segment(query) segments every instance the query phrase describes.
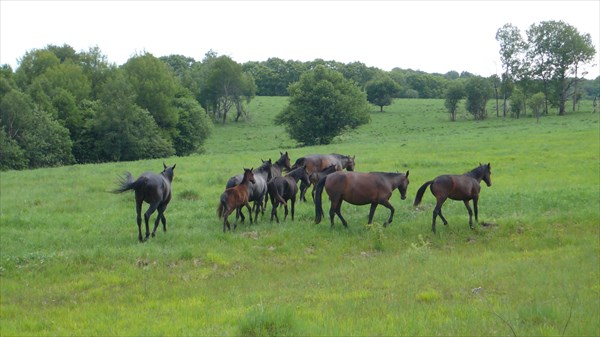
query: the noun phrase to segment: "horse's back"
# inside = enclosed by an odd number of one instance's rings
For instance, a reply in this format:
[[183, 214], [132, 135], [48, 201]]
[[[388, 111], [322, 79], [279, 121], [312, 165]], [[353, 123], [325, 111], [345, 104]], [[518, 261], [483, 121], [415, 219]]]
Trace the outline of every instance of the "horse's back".
[[479, 182], [475, 179], [466, 175], [443, 175], [435, 178], [430, 187], [432, 193], [436, 196], [445, 196], [454, 200], [467, 200], [479, 194], [480, 186]]
[[359, 205], [370, 203], [379, 198], [381, 191], [381, 184], [380, 179], [376, 174], [369, 173], [337, 171], [328, 175], [325, 184], [325, 188], [330, 198], [340, 197], [344, 200], [352, 204]]

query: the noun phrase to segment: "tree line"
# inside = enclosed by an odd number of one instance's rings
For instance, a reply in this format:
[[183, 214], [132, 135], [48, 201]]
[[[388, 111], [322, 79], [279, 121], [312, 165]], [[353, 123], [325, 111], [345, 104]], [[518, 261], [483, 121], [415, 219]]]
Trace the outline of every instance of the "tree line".
[[[596, 55], [589, 34], [581, 34], [573, 27], [561, 21], [548, 21], [533, 25], [526, 31], [526, 40], [515, 26], [507, 24], [497, 31], [503, 73], [485, 78], [466, 72], [451, 71], [441, 74], [398, 68], [385, 71], [356, 62], [346, 64], [318, 59], [308, 62], [271, 58], [265, 61], [240, 64], [211, 50], [199, 61], [178, 54], [158, 58], [148, 53], [133, 56], [121, 66], [110, 63], [97, 46], [77, 53], [70, 45], [51, 46], [26, 52], [15, 71], [8, 65], [0, 66], [0, 169], [24, 169], [82, 163], [135, 160], [176, 155], [183, 156], [202, 151], [202, 145], [211, 133], [213, 123], [225, 123], [229, 120], [238, 121], [246, 117], [248, 103], [256, 96], [290, 96], [290, 103], [273, 121], [285, 126], [292, 138], [303, 144], [325, 144], [339, 133], [367, 122], [369, 102], [382, 110], [398, 98], [443, 98], [453, 121], [460, 102], [477, 119], [486, 118], [486, 102], [492, 98], [502, 102], [502, 116], [520, 117], [529, 106], [537, 113], [547, 113], [550, 107], [557, 107], [559, 115], [565, 113], [567, 100], [572, 98], [574, 110], [578, 99], [600, 95], [600, 76], [592, 81], [583, 78], [585, 67]], [[297, 127], [297, 123], [306, 123], [318, 130]], [[297, 134], [300, 129], [307, 130], [305, 134]], [[325, 106], [327, 100], [337, 104]]]

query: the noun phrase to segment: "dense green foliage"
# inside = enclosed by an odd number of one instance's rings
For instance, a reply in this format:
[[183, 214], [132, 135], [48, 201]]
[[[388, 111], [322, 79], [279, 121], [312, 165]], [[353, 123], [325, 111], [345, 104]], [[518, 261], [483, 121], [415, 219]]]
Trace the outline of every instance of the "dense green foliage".
[[383, 107], [388, 106], [392, 104], [394, 98], [398, 96], [400, 89], [399, 85], [394, 81], [393, 81], [389, 75], [380, 73], [371, 80], [365, 84], [365, 89], [367, 96], [367, 100], [371, 103], [375, 105], [380, 107], [380, 111], [383, 112]]
[[290, 94], [288, 106], [275, 118], [276, 124], [283, 125], [290, 136], [301, 144], [308, 145], [316, 145], [329, 144], [333, 139], [344, 131], [355, 128], [368, 122], [369, 118], [369, 105], [366, 98], [366, 94], [357, 87], [352, 81], [345, 79], [341, 73], [318, 65], [315, 69], [302, 75], [299, 81], [289, 87]]
[[[282, 334], [308, 336], [389, 335], [510, 336], [512, 326], [517, 336], [596, 336], [600, 334], [599, 285], [600, 272], [599, 115], [591, 113], [591, 101], [583, 101], [577, 114], [541, 116], [539, 124], [529, 113], [518, 119], [489, 119], [473, 122], [471, 115], [460, 106], [455, 123], [449, 123], [443, 100], [397, 100], [382, 113], [373, 108], [371, 122], [339, 137], [330, 145], [300, 148], [271, 120], [287, 103], [285, 98], [258, 97], [248, 106], [253, 118], [246, 124], [216, 125], [202, 155], [165, 158], [167, 164], [178, 164], [173, 185], [174, 197], [166, 212], [168, 231], [143, 244], [138, 244], [133, 194], [112, 195], [117, 173], [161, 170], [163, 159], [2, 172], [0, 182], [0, 334], [4, 336], [61, 335], [214, 336]], [[395, 221], [385, 229], [380, 225], [390, 214], [382, 206], [377, 209], [373, 226], [365, 226], [370, 206], [343, 205], [342, 210], [351, 228], [345, 231], [338, 221], [332, 230], [328, 224], [314, 225], [314, 206], [310, 202], [297, 204], [295, 220], [275, 225], [260, 217], [257, 225], [241, 224], [235, 232], [224, 234], [214, 211], [228, 178], [268, 157], [276, 158], [280, 151], [288, 151], [293, 159], [307, 154], [336, 152], [356, 155], [356, 171], [411, 171], [407, 201], [394, 194], [390, 201], [396, 209]], [[450, 225], [439, 227], [436, 236], [430, 230], [434, 198], [428, 193], [419, 209], [411, 207], [415, 192], [422, 183], [444, 173], [462, 173], [488, 160], [492, 166], [492, 187], [483, 186], [479, 206], [480, 225], [470, 231], [464, 204], [448, 201], [443, 208]]]

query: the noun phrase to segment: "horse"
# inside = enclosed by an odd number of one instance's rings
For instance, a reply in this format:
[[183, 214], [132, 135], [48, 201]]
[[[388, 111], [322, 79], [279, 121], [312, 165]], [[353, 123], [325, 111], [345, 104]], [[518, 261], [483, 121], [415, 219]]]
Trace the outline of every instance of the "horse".
[[454, 200], [462, 200], [466, 206], [469, 216], [469, 224], [471, 229], [474, 229], [472, 219], [473, 212], [469, 204], [470, 199], [473, 203], [476, 221], [478, 222], [478, 202], [480, 190], [480, 181], [483, 179], [489, 188], [492, 184], [491, 179], [491, 168], [490, 163], [483, 165], [481, 164], [472, 170], [462, 175], [442, 175], [437, 177], [433, 180], [425, 182], [418, 190], [413, 206], [418, 206], [421, 202], [425, 189], [429, 186], [432, 193], [436, 198], [437, 202], [433, 211], [432, 232], [436, 233], [435, 225], [438, 214], [446, 226], [448, 223], [442, 213], [441, 207], [447, 198]]
[[290, 164], [291, 164], [290, 158], [287, 151], [284, 153], [280, 152], [280, 157], [272, 166], [272, 177], [281, 177], [284, 170], [290, 171], [292, 168]]
[[347, 223], [341, 213], [341, 206], [343, 201], [356, 205], [360, 205], [371, 204], [368, 220], [368, 224], [371, 224], [376, 208], [380, 204], [389, 209], [391, 213], [388, 219], [384, 224], [384, 227], [392, 222], [395, 210], [389, 201], [393, 191], [398, 188], [402, 200], [406, 200], [406, 193], [409, 182], [409, 170], [405, 173], [372, 172], [366, 173], [337, 171], [320, 179], [316, 186], [315, 197], [315, 223], [320, 223], [321, 219], [324, 214], [321, 201], [323, 188], [326, 190], [331, 202], [329, 214], [330, 215], [331, 227], [333, 227], [335, 214], [337, 214], [345, 228], [348, 228]]
[[284, 205], [285, 212], [284, 221], [286, 220], [288, 213], [287, 201], [291, 199], [291, 217], [293, 222], [294, 218], [296, 196], [298, 189], [297, 184], [298, 180], [308, 181], [308, 175], [303, 165], [289, 172], [286, 176], [280, 177], [274, 177], [268, 184], [269, 197], [271, 201], [272, 207], [271, 217], [270, 221], [272, 221], [274, 216], [279, 224], [279, 219], [277, 215], [277, 208], [279, 204]]
[[[255, 210], [255, 216], [254, 221], [256, 223], [259, 211], [261, 211], [263, 215], [266, 207], [267, 193], [267, 183], [272, 177], [272, 164], [271, 159], [265, 161], [261, 159], [262, 163], [260, 166], [253, 171], [255, 182], [249, 186], [249, 202], [254, 202], [253, 207]], [[230, 188], [239, 184], [243, 179], [244, 174], [238, 174], [238, 175], [231, 177], [226, 184], [226, 188]], [[245, 218], [242, 211], [240, 213], [241, 221], [244, 222]], [[252, 213], [249, 214], [252, 221]]]
[[[336, 166], [336, 170], [340, 171], [344, 169], [348, 171], [354, 171], [355, 161], [355, 156], [347, 156], [333, 153], [328, 155], [316, 154], [298, 158], [292, 168], [292, 169], [304, 165], [306, 168], [308, 174], [311, 175], [312, 173], [321, 171], [333, 164]], [[306, 201], [305, 195], [307, 190], [311, 184], [301, 183], [300, 188], [300, 201]]]
[[313, 173], [309, 175], [309, 186], [313, 184], [313, 188], [311, 194], [314, 201], [315, 195], [315, 187], [319, 180], [325, 176], [337, 171], [336, 164], [331, 164], [331, 165], [322, 170], [318, 172], [313, 172]]
[[[149, 219], [153, 212], [158, 210], [158, 215], [155, 221], [155, 225], [151, 235], [154, 237], [160, 220], [163, 226], [163, 229], [166, 233], [166, 220], [164, 213], [171, 199], [171, 185], [174, 175], [174, 171], [176, 164], [171, 167], [166, 166], [163, 162], [164, 170], [159, 174], [148, 172], [143, 173], [134, 181], [130, 172], [125, 172], [125, 177], [121, 177], [119, 183], [119, 187], [111, 192], [116, 193], [121, 193], [130, 190], [135, 190], [135, 196], [137, 221], [139, 236], [138, 235], [139, 242], [143, 242], [147, 240], [150, 234], [149, 229]], [[141, 213], [143, 201], [150, 205], [144, 216], [146, 232], [145, 238], [142, 237], [141, 222]]]
[[220, 202], [217, 211], [218, 219], [223, 218], [223, 232], [226, 232], [226, 229], [231, 229], [230, 224], [227, 218], [236, 209], [236, 219], [234, 223], [234, 231], [236, 228], [238, 219], [240, 216], [242, 207], [246, 206], [250, 215], [250, 223], [252, 223], [251, 209], [249, 203], [249, 183], [255, 183], [255, 177], [254, 179], [253, 169], [248, 169], [244, 168], [244, 174], [241, 183], [233, 187], [227, 189], [220, 195]]

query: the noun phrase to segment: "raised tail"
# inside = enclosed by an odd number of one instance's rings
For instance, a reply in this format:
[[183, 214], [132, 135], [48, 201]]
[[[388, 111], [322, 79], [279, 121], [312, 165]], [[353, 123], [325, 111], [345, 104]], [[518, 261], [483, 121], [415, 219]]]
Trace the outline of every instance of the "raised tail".
[[114, 193], [120, 193], [133, 189], [135, 189], [135, 183], [132, 176], [130, 172], [125, 172], [125, 176], [119, 176], [118, 187], [110, 192]]
[[315, 187], [315, 194], [314, 198], [315, 210], [315, 222], [316, 224], [320, 223], [321, 219], [324, 214], [322, 206], [322, 193], [326, 180], [328, 176], [323, 176], [317, 183]]
[[414, 207], [418, 206], [421, 202], [423, 195], [426, 189], [429, 185], [433, 183], [433, 180], [432, 180], [425, 183], [421, 186], [417, 192], [414, 203], [413, 204]]

